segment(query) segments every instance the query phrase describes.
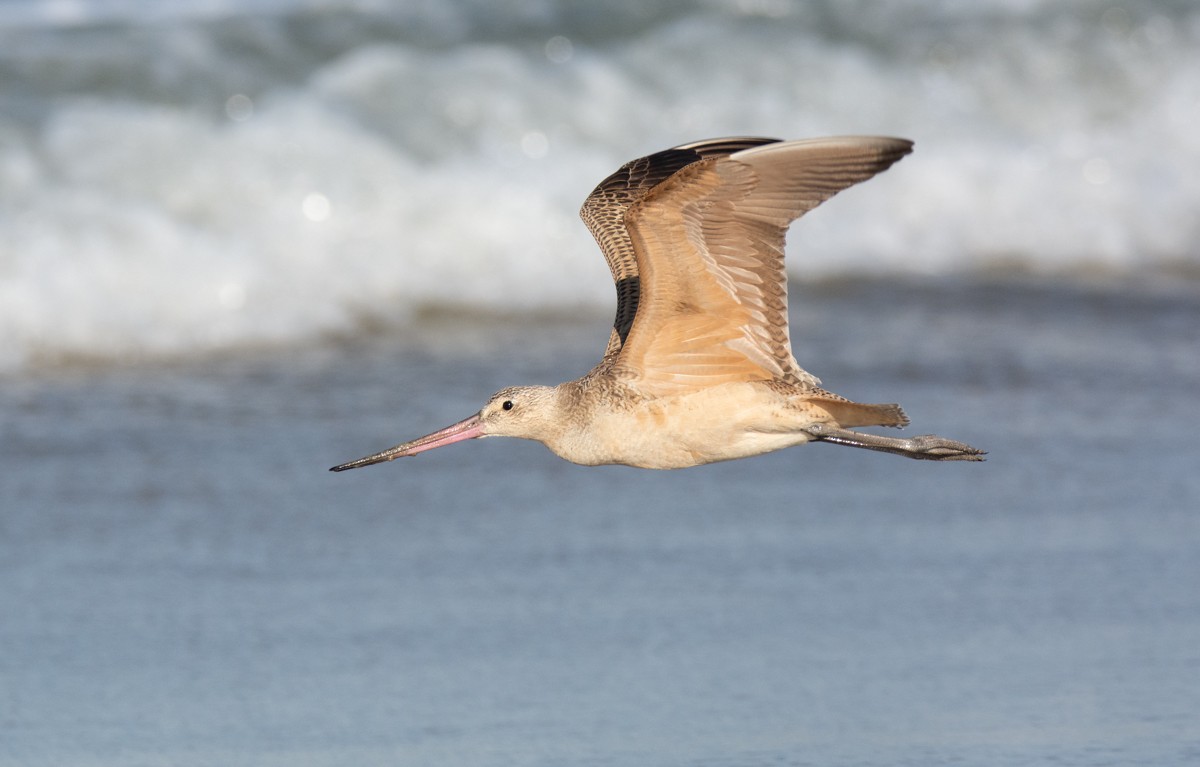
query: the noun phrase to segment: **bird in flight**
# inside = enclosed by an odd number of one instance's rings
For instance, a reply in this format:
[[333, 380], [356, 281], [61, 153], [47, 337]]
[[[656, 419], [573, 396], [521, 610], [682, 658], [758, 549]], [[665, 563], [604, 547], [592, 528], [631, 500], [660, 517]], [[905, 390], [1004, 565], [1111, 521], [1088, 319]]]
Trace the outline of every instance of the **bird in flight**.
[[903, 427], [910, 422], [898, 404], [860, 404], [828, 391], [793, 358], [788, 331], [784, 241], [790, 223], [842, 190], [882, 172], [911, 151], [913, 142], [899, 138], [856, 136], [787, 141], [753, 137], [722, 138], [679, 146], [631, 161], [600, 183], [584, 202], [580, 214], [606, 257], [619, 297], [614, 324], [602, 360], [583, 377], [554, 386], [514, 386], [495, 392], [478, 413], [436, 432], [331, 469], [341, 471], [392, 460], [470, 439], [502, 435], [539, 441], [563, 459], [585, 465], [619, 464], [652, 469], [674, 469], [746, 457], [816, 441], [886, 452], [917, 459], [982, 461], [984, 452], [964, 443], [934, 435], [895, 437], [852, 430], [864, 426]]

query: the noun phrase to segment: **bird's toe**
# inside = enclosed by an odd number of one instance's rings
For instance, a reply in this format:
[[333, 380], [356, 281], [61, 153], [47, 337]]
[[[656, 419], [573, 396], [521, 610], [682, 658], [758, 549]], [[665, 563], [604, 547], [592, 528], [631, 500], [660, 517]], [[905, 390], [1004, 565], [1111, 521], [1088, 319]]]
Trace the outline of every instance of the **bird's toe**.
[[920, 435], [910, 439], [913, 450], [913, 456], [930, 460], [953, 460], [984, 461], [986, 452], [965, 443], [940, 437], [936, 435]]

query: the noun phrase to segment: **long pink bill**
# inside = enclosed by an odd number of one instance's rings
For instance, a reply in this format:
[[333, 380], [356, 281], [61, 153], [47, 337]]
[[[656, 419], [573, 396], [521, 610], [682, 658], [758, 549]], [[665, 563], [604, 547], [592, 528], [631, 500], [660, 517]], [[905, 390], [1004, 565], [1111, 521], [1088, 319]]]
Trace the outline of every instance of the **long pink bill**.
[[433, 433], [374, 454], [331, 468], [331, 471], [338, 472], [392, 460], [396, 458], [410, 456], [442, 446], [483, 436], [483, 426], [478, 413], [460, 422]]

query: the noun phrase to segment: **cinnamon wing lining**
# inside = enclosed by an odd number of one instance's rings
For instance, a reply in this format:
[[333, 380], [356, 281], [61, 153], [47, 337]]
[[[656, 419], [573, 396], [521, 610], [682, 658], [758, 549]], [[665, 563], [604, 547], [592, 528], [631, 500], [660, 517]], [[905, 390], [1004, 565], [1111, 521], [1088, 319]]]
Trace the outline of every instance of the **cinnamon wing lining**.
[[733, 137], [701, 141], [658, 152], [629, 162], [601, 182], [586, 199], [579, 213], [604, 254], [616, 287], [617, 308], [605, 358], [613, 357], [626, 342], [639, 306], [641, 294], [641, 281], [633, 246], [626, 224], [626, 212], [655, 187], [689, 165], [709, 157], [726, 156], [747, 149], [777, 142], [778, 139], [758, 137]]
[[771, 144], [694, 163], [658, 186], [630, 209], [626, 216], [642, 282], [639, 312], [614, 364], [646, 391], [661, 395], [690, 388], [727, 382], [776, 379], [817, 389], [818, 380], [801, 368], [792, 355], [788, 333], [784, 238], [789, 224], [839, 191], [881, 172], [911, 150], [910, 141], [873, 137], [840, 137]]

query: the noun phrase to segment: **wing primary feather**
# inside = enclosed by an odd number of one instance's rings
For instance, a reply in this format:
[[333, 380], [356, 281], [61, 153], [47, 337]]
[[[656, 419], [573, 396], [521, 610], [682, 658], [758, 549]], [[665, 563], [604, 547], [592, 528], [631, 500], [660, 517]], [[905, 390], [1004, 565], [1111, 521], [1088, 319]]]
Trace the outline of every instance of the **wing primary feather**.
[[639, 305], [641, 281], [636, 259], [626, 224], [626, 212], [656, 186], [690, 165], [709, 157], [724, 156], [773, 143], [779, 139], [756, 137], [732, 137], [695, 142], [654, 153], [628, 162], [598, 184], [582, 205], [580, 215], [602, 250], [616, 286], [617, 308], [605, 357], [609, 358], [618, 352], [626, 341]]
[[[784, 256], [785, 235], [790, 223], [842, 190], [880, 173], [912, 150], [912, 143], [904, 139], [855, 136], [782, 142], [759, 140], [750, 147], [727, 153], [740, 139], [717, 140], [704, 143], [709, 155], [692, 162], [641, 193], [625, 210], [626, 233], [639, 279], [638, 303], [630, 329], [610, 351], [619, 352], [612, 362], [623, 376], [654, 394], [668, 394], [684, 381], [704, 380], [709, 385], [739, 381], [778, 380], [816, 390], [820, 381], [799, 366], [791, 352], [787, 323], [787, 290]], [[700, 154], [702, 150], [686, 145], [683, 149]]]

